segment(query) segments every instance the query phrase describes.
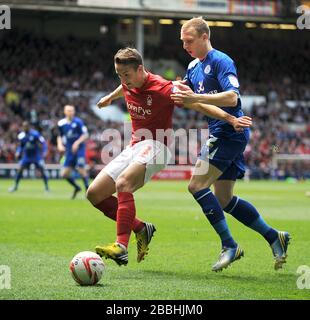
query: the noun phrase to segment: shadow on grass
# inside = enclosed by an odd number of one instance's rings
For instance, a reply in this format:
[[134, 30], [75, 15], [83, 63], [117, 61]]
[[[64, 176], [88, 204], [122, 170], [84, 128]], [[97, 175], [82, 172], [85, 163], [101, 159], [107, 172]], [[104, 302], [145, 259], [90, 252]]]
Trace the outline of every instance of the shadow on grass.
[[281, 283], [296, 283], [296, 275], [293, 273], [286, 274], [288, 273], [275, 272], [272, 269], [270, 273], [266, 273], [257, 275], [253, 274], [228, 274], [229, 270], [225, 275], [225, 269], [223, 272], [217, 273], [209, 271], [203, 272], [182, 272], [154, 270], [142, 270], [134, 276], [137, 279], [148, 277], [156, 278], [159, 280], [170, 280], [177, 279], [186, 280], [203, 281], [207, 280], [218, 281], [223, 281], [227, 280], [240, 283], [242, 281], [250, 282], [257, 285], [263, 285], [270, 284], [271, 282], [280, 284]]

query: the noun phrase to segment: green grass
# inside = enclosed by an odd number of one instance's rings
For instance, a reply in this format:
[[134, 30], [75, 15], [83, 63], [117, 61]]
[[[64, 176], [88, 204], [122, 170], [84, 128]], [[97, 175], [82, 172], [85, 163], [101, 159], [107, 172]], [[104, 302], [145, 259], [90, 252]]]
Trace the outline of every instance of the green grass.
[[125, 267], [119, 267], [111, 260], [106, 260], [106, 272], [98, 285], [91, 287], [79, 287], [72, 279], [68, 269], [69, 262], [76, 253], [86, 250], [93, 250], [95, 245], [115, 241], [115, 224], [90, 205], [81, 195], [75, 202], [68, 199], [71, 194], [71, 188], [63, 181], [51, 181], [51, 194], [44, 194], [42, 181], [22, 181], [19, 191], [13, 194], [6, 192], [12, 181], [0, 180], [0, 265], [7, 265], [11, 267], [12, 289], [0, 289], [0, 300], [5, 299], [310, 299], [310, 290], [299, 290], [296, 285], [297, 276], [296, 271], [299, 265], [310, 265], [310, 199], [304, 195], [310, 188], [309, 182], [291, 184], [283, 182], [263, 182], [237, 183], [236, 193], [252, 202], [272, 226], [281, 230], [288, 230], [293, 238], [289, 251], [288, 263], [278, 272], [273, 271], [273, 258], [269, 247], [261, 236], [245, 227], [228, 215], [228, 222], [235, 238], [245, 250], [245, 257], [221, 273], [212, 273], [211, 268], [218, 256], [221, 247], [217, 236], [192, 198], [187, 192], [186, 182], [151, 182], [135, 194], [138, 215], [145, 220], [153, 222], [158, 230], [151, 244], [149, 256], [140, 264], [136, 263], [136, 251], [135, 244], [131, 242], [129, 248], [129, 264]]

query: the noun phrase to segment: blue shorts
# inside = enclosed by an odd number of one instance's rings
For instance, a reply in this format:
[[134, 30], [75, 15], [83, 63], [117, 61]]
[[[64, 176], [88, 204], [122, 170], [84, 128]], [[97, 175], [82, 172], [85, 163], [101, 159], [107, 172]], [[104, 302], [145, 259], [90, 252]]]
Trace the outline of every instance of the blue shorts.
[[243, 178], [245, 171], [245, 162], [243, 154], [248, 141], [248, 137], [244, 136], [244, 139], [236, 140], [232, 140], [214, 137], [215, 136], [210, 135], [209, 139], [204, 146], [203, 146], [199, 155], [199, 159], [207, 161], [218, 169], [224, 173], [217, 180], [234, 180]]
[[34, 164], [36, 168], [44, 168], [44, 166], [45, 164], [43, 159], [41, 158], [23, 158], [19, 161], [19, 165], [23, 168], [29, 168], [31, 164]]
[[85, 151], [83, 150], [79, 150], [78, 152], [74, 154], [72, 153], [66, 153], [65, 156], [64, 167], [68, 167], [75, 168], [75, 167], [84, 168], [86, 164], [85, 153]]

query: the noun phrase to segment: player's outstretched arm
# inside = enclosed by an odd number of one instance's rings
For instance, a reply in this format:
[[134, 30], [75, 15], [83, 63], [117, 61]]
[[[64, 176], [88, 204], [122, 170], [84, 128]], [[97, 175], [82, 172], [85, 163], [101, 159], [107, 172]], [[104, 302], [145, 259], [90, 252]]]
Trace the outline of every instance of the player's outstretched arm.
[[218, 93], [214, 94], [197, 94], [192, 91], [189, 87], [183, 85], [183, 87], [177, 87], [178, 90], [173, 94], [171, 96], [175, 103], [180, 105], [182, 104], [199, 103], [203, 103], [210, 104], [223, 107], [236, 107], [238, 100], [238, 96], [236, 92], [232, 90]]
[[190, 105], [184, 105], [185, 107], [196, 110], [208, 116], [208, 117], [216, 119], [225, 121], [232, 125], [236, 131], [241, 131], [245, 128], [252, 126], [252, 118], [248, 117], [249, 116], [244, 116], [237, 118], [236, 117], [231, 115], [220, 108], [214, 105], [207, 104], [201, 103], [194, 103]]
[[107, 95], [101, 98], [97, 104], [98, 107], [101, 108], [111, 105], [112, 102], [117, 99], [123, 97], [123, 94], [122, 85], [119, 85], [114, 91]]

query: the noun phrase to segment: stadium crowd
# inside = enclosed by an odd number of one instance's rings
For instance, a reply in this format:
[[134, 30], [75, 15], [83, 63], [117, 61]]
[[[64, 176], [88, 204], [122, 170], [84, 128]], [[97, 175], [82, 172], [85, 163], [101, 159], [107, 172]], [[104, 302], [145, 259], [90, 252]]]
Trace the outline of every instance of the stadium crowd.
[[[41, 131], [48, 143], [47, 163], [59, 163], [59, 155], [56, 147], [57, 127], [58, 120], [63, 117], [63, 106], [68, 103], [76, 105], [78, 116], [84, 120], [90, 133], [90, 137], [87, 143], [87, 160], [90, 165], [101, 164], [101, 152], [103, 144], [100, 138], [104, 128], [115, 128], [122, 131], [122, 124], [114, 122], [103, 122], [92, 111], [89, 104], [90, 97], [93, 92], [112, 90], [118, 83], [113, 68], [113, 54], [118, 48], [96, 40], [82, 40], [71, 37], [50, 40], [40, 36], [19, 31], [11, 31], [3, 36], [0, 42], [0, 69], [0, 162], [5, 163], [17, 162], [14, 156], [17, 145], [17, 138], [23, 119], [29, 120], [34, 127]], [[244, 39], [235, 38], [215, 41], [215, 47], [231, 55], [236, 60], [243, 95], [261, 95], [267, 98], [265, 102], [253, 105], [247, 114], [252, 116], [254, 121], [250, 143], [245, 152], [251, 178], [283, 178], [290, 177], [301, 178], [310, 177], [309, 163], [284, 162], [275, 171], [272, 166], [272, 158], [275, 153], [296, 154], [310, 154], [310, 109], [302, 101], [310, 101], [310, 88], [305, 84], [310, 82], [310, 74], [303, 71], [310, 69], [310, 63], [308, 57], [309, 43], [288, 46], [280, 41], [275, 45], [274, 40], [264, 40], [264, 45], [256, 41], [238, 51]], [[174, 128], [194, 129], [207, 127], [203, 116], [191, 110], [176, 108], [174, 118]], [[158, 48], [146, 48], [146, 56], [151, 59], [175, 57], [185, 67], [189, 60], [183, 50], [168, 45], [159, 51]], [[286, 100], [297, 100], [296, 105], [287, 105]], [[119, 108], [126, 110], [124, 103], [119, 100]], [[195, 154], [200, 146], [189, 151]], [[176, 160], [180, 161], [181, 153], [180, 149]]]

